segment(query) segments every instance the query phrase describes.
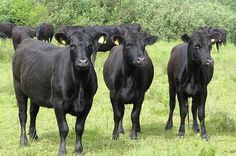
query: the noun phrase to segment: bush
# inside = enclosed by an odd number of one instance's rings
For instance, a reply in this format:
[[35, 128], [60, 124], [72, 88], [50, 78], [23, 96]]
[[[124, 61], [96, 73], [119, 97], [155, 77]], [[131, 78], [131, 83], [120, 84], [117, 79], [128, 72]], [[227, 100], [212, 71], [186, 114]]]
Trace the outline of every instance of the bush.
[[33, 26], [47, 18], [47, 8], [41, 4], [39, 4], [31, 0], [15, 0], [13, 1], [6, 1], [0, 5], [0, 14], [1, 12], [2, 16], [0, 16], [1, 21], [8, 21], [17, 25], [26, 25]]
[[232, 39], [236, 29], [236, 20], [235, 3], [234, 1], [230, 0], [223, 2], [216, 0], [136, 0], [124, 0], [120, 1], [112, 0], [63, 0], [63, 4], [60, 0], [15, 0], [11, 2], [6, 0], [3, 0], [0, 5], [0, 21], [10, 21], [18, 25], [34, 25], [45, 21], [53, 23], [57, 27], [64, 25], [70, 25], [74, 24], [83, 25], [101, 25], [137, 22], [141, 24], [152, 32], [160, 36], [161, 39], [168, 40], [179, 39], [183, 33], [190, 33], [202, 26], [209, 26], [223, 28], [228, 32], [228, 36]]

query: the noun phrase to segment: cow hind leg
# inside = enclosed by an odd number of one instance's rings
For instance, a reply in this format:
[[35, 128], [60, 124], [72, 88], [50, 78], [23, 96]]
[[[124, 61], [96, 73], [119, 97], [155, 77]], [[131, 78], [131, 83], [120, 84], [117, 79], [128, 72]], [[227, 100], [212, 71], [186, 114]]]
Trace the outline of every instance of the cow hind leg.
[[19, 95], [19, 93], [17, 97], [17, 101], [19, 108], [19, 115], [18, 113], [21, 128], [20, 141], [20, 145], [23, 146], [27, 146], [28, 144], [28, 140], [26, 134], [26, 129], [27, 113], [27, 101], [28, 97], [22, 94], [23, 95]]
[[27, 103], [28, 97], [22, 92], [20, 88], [21, 88], [20, 83], [16, 80], [14, 78], [14, 86], [16, 98], [19, 110], [18, 115], [20, 123], [21, 128], [20, 141], [20, 146], [27, 146], [28, 144], [28, 140], [26, 134], [26, 128], [25, 124], [26, 126], [27, 116]]
[[169, 84], [169, 109], [170, 109], [169, 113], [169, 117], [165, 127], [165, 130], [170, 130], [173, 126], [173, 114], [175, 107], [176, 102], [175, 99], [176, 94], [175, 89], [174, 87]]
[[180, 110], [180, 118], [181, 118], [179, 130], [178, 135], [180, 138], [183, 138], [185, 134], [185, 119], [187, 115], [187, 110], [188, 112], [187, 107], [187, 96], [186, 98], [182, 92], [179, 92], [178, 94], [178, 98]]
[[31, 140], [37, 140], [38, 138], [36, 131], [36, 118], [39, 110], [39, 106], [34, 103], [31, 101], [30, 110], [30, 122], [29, 131], [29, 135]]
[[124, 134], [123, 122], [123, 118], [122, 118], [119, 123], [118, 129], [118, 133], [120, 133]]

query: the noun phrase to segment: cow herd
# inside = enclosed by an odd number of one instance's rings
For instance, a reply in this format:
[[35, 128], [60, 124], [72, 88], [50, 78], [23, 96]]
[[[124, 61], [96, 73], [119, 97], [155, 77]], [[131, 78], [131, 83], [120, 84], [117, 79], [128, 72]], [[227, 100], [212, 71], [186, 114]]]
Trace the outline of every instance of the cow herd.
[[[16, 26], [9, 23], [2, 23], [0, 26], [0, 38], [7, 38], [11, 37], [15, 51], [12, 61], [13, 81], [17, 103], [19, 108], [19, 119], [21, 127], [20, 142], [20, 146], [25, 146], [29, 143], [26, 134], [27, 104], [28, 99], [30, 99], [30, 116], [29, 137], [34, 140], [38, 139], [36, 128], [36, 118], [40, 107], [44, 107], [53, 108], [56, 116], [59, 131], [60, 143], [58, 155], [66, 155], [66, 138], [69, 130], [66, 119], [66, 114], [68, 113], [76, 117], [76, 122], [75, 126], [76, 138], [75, 151], [79, 154], [83, 153], [82, 138], [85, 122], [93, 102], [93, 98], [98, 88], [97, 77], [94, 67], [97, 52], [103, 52], [110, 51], [108, 58], [104, 64], [103, 75], [105, 83], [110, 92], [110, 99], [113, 110], [114, 124], [112, 139], [118, 139], [119, 133], [123, 133], [123, 117], [125, 108], [125, 104], [133, 104], [133, 109], [131, 114], [132, 126], [130, 137], [133, 141], [138, 138], [137, 133], [141, 131], [140, 120], [140, 114], [145, 94], [152, 82], [154, 73], [154, 67], [151, 59], [145, 49], [145, 45], [151, 45], [157, 42], [158, 37], [147, 32], [138, 23], [103, 26], [66, 26], [60, 27], [54, 34], [54, 28], [52, 24], [44, 23], [35, 28], [24, 26]], [[185, 119], [188, 112], [188, 98], [192, 97], [193, 130], [200, 133], [203, 139], [208, 140], [208, 137], [205, 126], [205, 104], [207, 97], [207, 87], [213, 75], [214, 61], [210, 54], [212, 46], [215, 43], [218, 51], [220, 44], [226, 44], [226, 32], [222, 29], [207, 27], [202, 27], [190, 35], [184, 34], [181, 38], [184, 42], [176, 46], [172, 49], [167, 68], [169, 87], [169, 105], [170, 109], [169, 116], [165, 129], [168, 130], [172, 128], [173, 124], [173, 112], [175, 108], [176, 98], [176, 94], [179, 103], [181, 120], [178, 135], [182, 138], [185, 134]], [[53, 37], [61, 44], [66, 45], [61, 48], [50, 43]], [[200, 122], [200, 128], [199, 128], [197, 116]], [[38, 40], [32, 38], [36, 36]]]

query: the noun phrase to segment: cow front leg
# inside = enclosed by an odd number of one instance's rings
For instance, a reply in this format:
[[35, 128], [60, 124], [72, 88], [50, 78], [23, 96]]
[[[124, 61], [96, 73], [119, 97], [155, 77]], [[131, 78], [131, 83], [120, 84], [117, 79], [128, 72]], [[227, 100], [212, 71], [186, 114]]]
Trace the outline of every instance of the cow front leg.
[[181, 118], [179, 130], [178, 135], [180, 138], [183, 138], [185, 134], [185, 120], [187, 113], [188, 109], [187, 111], [187, 97], [185, 96], [184, 95], [182, 92], [180, 92], [177, 94], [178, 98], [180, 111], [180, 118]]
[[196, 97], [193, 97], [192, 105], [192, 109], [193, 123], [193, 129], [195, 133], [199, 133], [200, 130], [199, 129], [197, 118], [197, 112], [199, 101]]
[[39, 106], [37, 105], [31, 101], [30, 108], [30, 120], [29, 133], [30, 139], [37, 140], [38, 138], [36, 131], [36, 118], [39, 110]]
[[66, 138], [68, 134], [69, 130], [65, 116], [65, 114], [62, 108], [61, 107], [59, 108], [54, 108], [54, 110], [55, 112], [58, 125], [60, 138], [60, 145], [58, 153], [58, 156], [62, 156], [66, 155]]
[[207, 94], [207, 90], [205, 90], [205, 91], [200, 97], [200, 105], [198, 111], [198, 117], [200, 122], [201, 130], [201, 135], [202, 139], [206, 140], [207, 142], [209, 138], [206, 132], [205, 121], [205, 105]]
[[86, 104], [85, 108], [83, 109], [85, 109], [81, 115], [77, 116], [75, 128], [76, 136], [76, 141], [75, 150], [78, 155], [81, 155], [83, 151], [82, 141], [82, 137], [84, 129], [84, 125], [88, 114], [91, 108], [92, 103], [88, 103], [90, 104]]
[[119, 124], [120, 122], [123, 117], [124, 113], [124, 104], [120, 102], [117, 101], [119, 100], [111, 100], [112, 102], [113, 111], [114, 119], [114, 127], [112, 137], [113, 140], [117, 140], [119, 136], [119, 130], [118, 132]]
[[132, 124], [132, 129], [131, 134], [130, 136], [131, 140], [135, 140], [139, 139], [137, 137], [137, 132], [140, 131], [140, 123], [139, 121], [141, 109], [142, 101], [144, 100], [141, 100], [141, 102], [135, 103], [134, 103], [132, 112], [131, 116]]

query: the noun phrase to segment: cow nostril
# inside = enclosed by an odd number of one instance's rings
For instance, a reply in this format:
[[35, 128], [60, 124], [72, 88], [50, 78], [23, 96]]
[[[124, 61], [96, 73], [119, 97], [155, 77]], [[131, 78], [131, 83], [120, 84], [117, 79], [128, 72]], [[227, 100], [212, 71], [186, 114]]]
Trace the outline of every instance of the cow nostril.
[[206, 61], [206, 65], [213, 65], [214, 64], [214, 60], [212, 59], [207, 59]]
[[82, 59], [84, 60], [80, 59], [78, 61], [80, 66], [87, 66], [88, 64], [88, 59]]

